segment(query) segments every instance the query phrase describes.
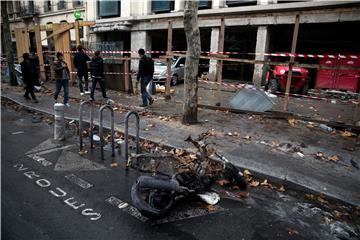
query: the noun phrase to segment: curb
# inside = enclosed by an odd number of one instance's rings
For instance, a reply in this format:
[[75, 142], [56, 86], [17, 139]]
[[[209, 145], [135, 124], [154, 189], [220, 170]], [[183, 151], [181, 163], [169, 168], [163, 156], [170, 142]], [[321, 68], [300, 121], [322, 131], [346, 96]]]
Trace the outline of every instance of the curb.
[[[359, 205], [352, 201], [350, 201], [346, 198], [340, 198], [330, 193], [319, 191], [310, 187], [312, 186], [306, 186], [290, 180], [275, 176], [270, 175], [267, 173], [262, 172], [236, 164], [232, 162], [236, 167], [243, 171], [245, 169], [249, 170], [256, 179], [266, 179], [269, 181], [278, 185], [283, 185], [286, 189], [290, 190], [294, 190], [303, 194], [309, 194], [324, 195], [331, 202], [333, 201], [340, 202], [345, 205], [348, 205], [356, 207]], [[14, 99], [8, 96], [2, 96], [0, 97], [15, 103], [16, 104], [24, 107], [28, 109], [50, 115], [53, 115], [53, 113], [42, 109], [39, 109], [35, 107], [29, 106]], [[163, 144], [163, 143], [146, 138], [140, 136], [140, 140], [144, 140], [158, 144]], [[169, 148], [181, 149], [185, 151], [190, 152], [189, 151], [180, 147], [175, 146], [167, 143], [165, 146]], [[72, 120], [79, 121], [79, 118], [73, 117], [65, 117], [66, 120]], [[115, 125], [115, 131], [124, 132], [123, 129]], [[214, 161], [219, 161], [219, 159], [214, 157], [209, 158]], [[99, 125], [95, 119], [94, 121], [94, 125]], [[83, 122], [89, 123], [89, 120], [83, 120]], [[129, 136], [134, 137], [136, 136], [129, 133]], [[105, 129], [109, 130], [109, 127], [104, 126]], [[195, 151], [191, 153], [196, 153]]]

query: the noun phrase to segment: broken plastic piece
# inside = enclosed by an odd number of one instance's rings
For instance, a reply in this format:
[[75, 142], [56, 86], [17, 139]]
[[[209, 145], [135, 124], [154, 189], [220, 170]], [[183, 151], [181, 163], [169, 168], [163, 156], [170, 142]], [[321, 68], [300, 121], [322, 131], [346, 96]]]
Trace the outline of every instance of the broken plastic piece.
[[201, 200], [202, 200], [206, 203], [211, 205], [215, 205], [220, 201], [220, 197], [217, 193], [213, 192], [206, 192], [202, 194], [197, 194], [197, 196], [199, 196]]

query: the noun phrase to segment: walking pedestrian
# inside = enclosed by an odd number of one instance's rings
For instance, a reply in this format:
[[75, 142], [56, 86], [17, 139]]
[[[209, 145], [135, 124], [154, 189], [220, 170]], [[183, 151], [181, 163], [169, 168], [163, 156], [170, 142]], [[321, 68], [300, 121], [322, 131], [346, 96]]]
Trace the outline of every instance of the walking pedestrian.
[[90, 69], [92, 81], [91, 98], [92, 100], [96, 100], [94, 98], [94, 96], [96, 85], [99, 82], [101, 89], [103, 98], [108, 98], [106, 95], [105, 83], [104, 78], [104, 65], [103, 60], [100, 55], [100, 51], [98, 49], [95, 53], [95, 55], [92, 59], [90, 65]]
[[37, 76], [36, 68], [30, 60], [30, 56], [29, 53], [24, 53], [23, 56], [23, 60], [21, 63], [21, 69], [22, 73], [23, 81], [26, 85], [26, 90], [24, 96], [26, 99], [30, 100], [30, 98], [28, 95], [30, 94], [32, 98], [35, 103], [39, 103], [38, 102], [34, 93], [34, 88], [35, 84], [37, 81]]
[[140, 56], [138, 73], [137, 76], [137, 81], [141, 80], [140, 81], [141, 90], [142, 100], [143, 103], [139, 106], [144, 107], [148, 106], [148, 102], [149, 100], [149, 105], [153, 105], [154, 100], [147, 91], [146, 88], [150, 81], [152, 80], [154, 71], [154, 64], [153, 60], [149, 57], [145, 55], [145, 50], [143, 49], [139, 49], [138, 52], [139, 56]]
[[68, 102], [69, 94], [69, 84], [70, 72], [68, 67], [66, 63], [63, 59], [63, 55], [61, 52], [57, 52], [56, 56], [58, 61], [54, 61], [54, 68], [56, 83], [56, 90], [54, 96], [55, 102], [57, 102], [57, 99], [62, 87], [64, 88], [64, 105], [68, 107], [70, 107], [70, 106]]
[[87, 61], [90, 61], [90, 59], [86, 54], [83, 48], [80, 44], [77, 48], [78, 51], [74, 58], [74, 65], [77, 70], [77, 76], [78, 84], [81, 96], [84, 95], [84, 91], [82, 81], [83, 77], [84, 78], [85, 86], [85, 94], [90, 94], [89, 90], [88, 89], [88, 74]]

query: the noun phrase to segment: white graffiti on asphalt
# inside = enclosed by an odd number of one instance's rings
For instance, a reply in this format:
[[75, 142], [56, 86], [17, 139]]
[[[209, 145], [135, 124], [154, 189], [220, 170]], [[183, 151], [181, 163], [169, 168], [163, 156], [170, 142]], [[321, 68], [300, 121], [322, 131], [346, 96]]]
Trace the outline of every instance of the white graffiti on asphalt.
[[20, 163], [18, 163], [13, 166], [15, 169], [16, 167], [19, 172], [23, 172], [24, 176], [25, 176], [30, 179], [35, 181], [36, 185], [43, 189], [51, 188], [48, 191], [51, 195], [62, 200], [67, 205], [71, 207], [72, 209], [81, 211], [82, 216], [88, 216], [90, 220], [95, 221], [100, 219], [101, 218], [101, 214], [97, 212], [96, 212], [91, 208], [85, 208], [85, 203], [80, 203], [76, 201], [74, 197], [69, 197], [67, 192], [62, 189], [59, 187], [52, 188], [52, 186], [51, 182], [47, 179], [43, 178], [38, 174], [31, 170], [27, 167], [24, 167], [24, 164]]

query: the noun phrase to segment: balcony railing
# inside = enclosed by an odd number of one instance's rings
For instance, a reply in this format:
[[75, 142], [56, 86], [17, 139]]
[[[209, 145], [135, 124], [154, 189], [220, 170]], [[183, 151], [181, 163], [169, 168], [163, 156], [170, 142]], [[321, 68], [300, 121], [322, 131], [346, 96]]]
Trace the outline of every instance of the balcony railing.
[[22, 18], [31, 18], [35, 16], [39, 15], [40, 11], [39, 12], [39, 7], [32, 4], [33, 5], [29, 5], [23, 6], [25, 5], [20, 6], [19, 17]]

